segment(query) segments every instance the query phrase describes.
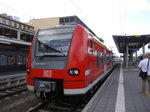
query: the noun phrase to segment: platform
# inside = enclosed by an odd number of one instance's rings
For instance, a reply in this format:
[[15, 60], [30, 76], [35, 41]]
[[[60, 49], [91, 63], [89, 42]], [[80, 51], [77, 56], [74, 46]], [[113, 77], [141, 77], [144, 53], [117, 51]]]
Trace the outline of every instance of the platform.
[[0, 73], [0, 77], [13, 75], [23, 75], [21, 74], [25, 75], [26, 73], [26, 71], [15, 71], [17, 72], [12, 72]]
[[[122, 69], [122, 65], [120, 63], [114, 71], [113, 71], [108, 79], [98, 91], [86, 106], [82, 111], [83, 112], [150, 112], [150, 99], [147, 95], [139, 93], [141, 86], [141, 80], [138, 76], [139, 70], [135, 69]], [[148, 86], [147, 89], [148, 91]]]

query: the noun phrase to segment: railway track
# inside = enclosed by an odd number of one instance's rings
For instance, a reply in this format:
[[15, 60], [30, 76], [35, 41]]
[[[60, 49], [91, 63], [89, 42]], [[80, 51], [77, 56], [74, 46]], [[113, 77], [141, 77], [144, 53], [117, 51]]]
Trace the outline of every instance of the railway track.
[[76, 101], [66, 100], [65, 99], [66, 98], [62, 98], [65, 100], [62, 100], [58, 102], [56, 102], [53, 98], [50, 102], [46, 101], [41, 103], [34, 107], [33, 107], [26, 111], [27, 112], [81, 112], [86, 105], [94, 95], [95, 94], [97, 90], [96, 89], [98, 89], [98, 87], [96, 88], [95, 89], [95, 92], [87, 93], [89, 94], [85, 97], [86, 96], [83, 96], [79, 98], [77, 99], [79, 100], [73, 99], [71, 99]]
[[69, 102], [61, 101], [58, 103], [54, 103], [56, 102], [52, 100], [51, 102], [46, 101], [46, 102], [41, 103], [38, 105], [32, 108], [31, 108], [27, 111], [25, 112], [81, 112], [83, 109], [94, 95], [104, 82], [108, 78], [110, 74], [116, 67], [114, 67], [114, 68], [101, 83], [100, 81], [99, 83], [94, 89], [94, 90], [89, 93], [88, 92], [88, 96], [87, 94], [85, 98], [84, 96], [78, 99], [80, 99], [80, 100], [76, 102], [72, 103], [74, 102], [70, 102], [69, 104]]
[[0, 77], [0, 99], [2, 99], [9, 96], [20, 93], [20, 92], [27, 91], [26, 83], [26, 79], [25, 74], [15, 74], [17, 75], [13, 75]]
[[41, 103], [36, 106], [31, 108], [27, 111], [25, 112], [81, 112], [83, 108], [85, 105], [84, 105], [80, 103], [76, 104], [68, 103], [61, 102], [60, 104], [57, 104], [53, 102], [46, 102], [48, 101]]
[[20, 92], [27, 91], [28, 90], [26, 86], [26, 84], [21, 85], [8, 88], [2, 89], [0, 89], [0, 99], [2, 99], [6, 97], [8, 97], [12, 95], [22, 93]]

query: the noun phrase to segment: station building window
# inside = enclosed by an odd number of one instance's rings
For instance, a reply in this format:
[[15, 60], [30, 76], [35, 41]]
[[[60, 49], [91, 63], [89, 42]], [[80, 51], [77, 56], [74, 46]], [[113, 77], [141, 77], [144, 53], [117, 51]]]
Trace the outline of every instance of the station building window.
[[34, 30], [34, 28], [30, 27], [29, 26], [29, 30]]
[[24, 27], [23, 23], [22, 25], [21, 23], [21, 29], [25, 28]]
[[4, 33], [4, 28], [2, 27], [0, 27], [0, 35], [2, 35], [3, 37]]
[[65, 18], [65, 23], [69, 23], [69, 18]]
[[28, 26], [25, 25], [25, 29], [28, 30]]
[[6, 19], [6, 24], [9, 25], [10, 25], [10, 20]]
[[2, 18], [0, 16], [0, 23], [2, 23]]
[[24, 31], [26, 27], [24, 24], [23, 27]]
[[73, 17], [71, 17], [70, 20], [71, 23], [75, 22], [75, 18]]
[[60, 18], [60, 24], [64, 24], [64, 18]]
[[19, 23], [18, 27], [19, 25], [19, 29], [21, 29], [21, 24]]
[[17, 27], [17, 23], [14, 22], [14, 27]]
[[14, 22], [12, 20], [11, 26], [14, 27]]
[[17, 56], [17, 65], [22, 65], [23, 63], [23, 57], [21, 56]]
[[7, 56], [4, 55], [0, 55], [0, 66], [4, 66], [7, 65]]
[[8, 23], [8, 25], [12, 26], [12, 21], [9, 20]]
[[4, 18], [2, 18], [2, 23], [5, 24], [6, 24], [6, 19]]
[[16, 65], [16, 61], [15, 56], [8, 56], [8, 65]]
[[20, 24], [18, 23], [16, 23], [18, 29], [20, 26]]
[[26, 65], [27, 63], [27, 57], [23, 57], [23, 64]]

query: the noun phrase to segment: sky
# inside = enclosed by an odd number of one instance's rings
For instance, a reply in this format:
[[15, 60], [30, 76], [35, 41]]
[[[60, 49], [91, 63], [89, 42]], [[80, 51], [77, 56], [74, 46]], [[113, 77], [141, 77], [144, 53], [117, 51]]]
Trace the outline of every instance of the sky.
[[27, 22], [31, 19], [47, 18], [54, 17], [60, 17], [67, 16], [76, 15], [91, 29], [100, 37], [104, 39], [104, 43], [109, 49], [113, 50], [113, 52], [118, 54], [115, 44], [113, 40], [112, 35], [135, 35], [146, 34], [150, 34], [150, 0], [0, 0], [0, 13], [6, 13], [9, 15], [20, 17], [22, 23], [23, 22]]

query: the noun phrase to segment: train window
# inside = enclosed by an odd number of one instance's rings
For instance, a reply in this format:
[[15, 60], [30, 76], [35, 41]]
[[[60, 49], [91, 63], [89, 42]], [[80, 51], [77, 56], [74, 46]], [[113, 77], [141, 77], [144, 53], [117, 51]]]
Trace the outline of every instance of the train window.
[[70, 26], [68, 27], [64, 27], [56, 28], [46, 29], [40, 30], [38, 34], [38, 38], [37, 38], [38, 40], [36, 46], [36, 56], [41, 56], [43, 57], [44, 55], [48, 55], [49, 57], [54, 56], [62, 57], [63, 56], [68, 56], [69, 46], [70, 48], [71, 41], [75, 27], [76, 26]]
[[107, 58], [106, 57], [106, 53], [104, 51], [103, 56], [103, 64], [106, 64]]
[[98, 50], [97, 53], [97, 67], [101, 66], [100, 65], [100, 60], [101, 54]]
[[7, 56], [3, 55], [0, 55], [0, 65], [5, 66], [3, 65], [7, 65]]
[[93, 54], [93, 43], [91, 39], [90, 42], [90, 54]]
[[107, 59], [106, 63], [109, 64], [110, 62], [110, 55], [107, 55], [106, 58], [107, 58], [106, 61]]
[[110, 55], [110, 63], [112, 63], [112, 55]]
[[105, 64], [103, 62], [103, 55], [101, 51], [100, 54], [100, 65], [101, 65]]

